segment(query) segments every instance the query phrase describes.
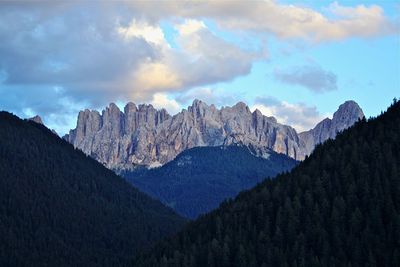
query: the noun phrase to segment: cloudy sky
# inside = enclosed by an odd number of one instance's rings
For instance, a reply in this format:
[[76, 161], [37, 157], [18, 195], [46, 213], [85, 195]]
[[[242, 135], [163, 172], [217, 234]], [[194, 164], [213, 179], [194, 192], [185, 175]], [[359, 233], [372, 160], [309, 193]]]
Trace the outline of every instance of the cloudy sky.
[[172, 114], [186, 107], [196, 98], [221, 106], [231, 105], [243, 100], [253, 109], [258, 108], [266, 115], [276, 117], [280, 122], [292, 125], [299, 131], [310, 129], [317, 122], [333, 113], [342, 102], [352, 99], [358, 102], [367, 116], [375, 116], [385, 109], [394, 97], [400, 97], [400, 4], [396, 1], [324, 1], [290, 0], [266, 1], [136, 1], [132, 2], [80, 1], [0, 1], [0, 110], [6, 110], [25, 118], [39, 114], [47, 125], [62, 134], [75, 127], [78, 110], [87, 108], [100, 110], [113, 101], [122, 107], [129, 101], [137, 103], [150, 103], [159, 108], [164, 107]]

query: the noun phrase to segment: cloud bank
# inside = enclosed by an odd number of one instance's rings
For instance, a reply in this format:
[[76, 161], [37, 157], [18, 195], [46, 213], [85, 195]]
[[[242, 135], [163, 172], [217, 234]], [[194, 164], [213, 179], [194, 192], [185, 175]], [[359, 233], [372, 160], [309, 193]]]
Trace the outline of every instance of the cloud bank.
[[[178, 110], [184, 99], [202, 88], [206, 94], [213, 94], [215, 90], [207, 89], [222, 82], [228, 82], [250, 73], [255, 62], [266, 59], [263, 48], [246, 49], [213, 29], [210, 25], [234, 35], [249, 36], [259, 40], [268, 38], [272, 36], [281, 40], [299, 40], [314, 44], [337, 41], [349, 38], [371, 38], [398, 33], [398, 25], [386, 17], [382, 8], [376, 5], [346, 7], [335, 2], [321, 12], [308, 7], [289, 5], [267, 0], [263, 1], [137, 1], [113, 2], [74, 1], [70, 2], [52, 1], [13, 1], [0, 3], [0, 109], [6, 109], [26, 117], [38, 113], [58, 128], [64, 129], [72, 126], [70, 122], [75, 120], [73, 113], [79, 108], [100, 108], [112, 101], [126, 101], [164, 103], [173, 111]], [[295, 69], [278, 72], [275, 77], [283, 82], [301, 85], [319, 93], [336, 89], [336, 75], [323, 69], [305, 67], [300, 71]], [[224, 103], [224, 97], [210, 95], [206, 98]], [[171, 29], [165, 28], [166, 22]]]
[[[0, 108], [12, 111], [21, 116], [29, 116], [33, 113], [38, 113], [43, 116], [54, 117], [57, 112], [63, 117], [62, 121], [75, 120], [65, 118], [75, 104], [83, 108], [100, 108], [113, 101], [160, 102], [160, 96], [168, 92], [177, 92], [199, 86], [220, 82], [228, 81], [249, 73], [253, 62], [261, 55], [256, 51], [247, 51], [218, 37], [210, 31], [202, 21], [194, 20], [181, 20], [173, 23], [177, 34], [175, 40], [178, 47], [172, 47], [166, 39], [160, 25], [137, 19], [128, 14], [102, 6], [95, 6], [91, 3], [79, 4], [51, 4], [50, 6], [14, 4], [0, 4], [0, 94]], [[173, 111], [178, 107], [170, 106]], [[58, 88], [58, 94], [53, 89]], [[57, 123], [56, 128], [62, 127]]]
[[210, 18], [215, 20], [221, 27], [232, 30], [252, 31], [260, 33], [270, 33], [280, 38], [299, 38], [314, 42], [335, 41], [353, 37], [368, 38], [384, 35], [392, 34], [399, 31], [397, 24], [385, 17], [383, 9], [377, 5], [358, 5], [354, 7], [341, 6], [338, 2], [334, 2], [327, 7], [325, 14], [307, 7], [281, 4], [274, 0], [256, 1], [213, 1], [167, 1], [157, 2], [157, 8], [154, 7], [154, 2], [148, 1], [135, 1], [131, 3], [131, 8], [139, 11], [154, 22], [171, 16], [197, 18]]

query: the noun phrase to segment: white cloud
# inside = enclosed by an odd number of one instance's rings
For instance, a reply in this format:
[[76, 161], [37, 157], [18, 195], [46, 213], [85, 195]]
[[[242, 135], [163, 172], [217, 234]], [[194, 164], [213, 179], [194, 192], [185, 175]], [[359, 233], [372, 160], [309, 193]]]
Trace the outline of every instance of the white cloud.
[[144, 21], [139, 22], [134, 18], [129, 25], [125, 27], [123, 26], [118, 26], [116, 30], [121, 35], [126, 39], [137, 38], [143, 38], [146, 42], [158, 45], [168, 45], [163, 32], [161, 28], [157, 26], [153, 26]]
[[319, 113], [315, 106], [309, 106], [303, 103], [289, 103], [285, 101], [280, 101], [272, 97], [260, 97], [256, 99], [255, 103], [250, 109], [254, 111], [256, 109], [260, 110], [264, 115], [268, 116], [272, 116], [276, 118], [278, 122], [291, 126], [296, 129], [297, 132], [300, 132], [308, 130], [312, 128], [327, 116], [324, 116]]
[[196, 20], [192, 19], [186, 19], [184, 23], [176, 25], [175, 27], [178, 31], [180, 35], [189, 35], [195, 33], [200, 30], [206, 28], [206, 27], [203, 21]]
[[157, 92], [167, 92], [186, 90], [197, 86], [201, 86], [217, 82], [232, 80], [238, 76], [244, 75], [250, 72], [253, 61], [259, 57], [258, 53], [250, 51], [245, 51], [238, 47], [229, 43], [213, 34], [202, 21], [194, 20], [186, 20], [174, 26], [179, 32], [175, 40], [180, 48], [165, 47], [158, 51], [158, 57], [149, 58], [140, 64], [127, 79], [125, 83], [130, 84], [141, 91], [132, 93], [138, 98], [143, 98]]
[[140, 93], [144, 95], [148, 94], [150, 92], [154, 92], [161, 91], [170, 90], [183, 87], [183, 85], [180, 74], [175, 72], [168, 63], [164, 62], [159, 62], [146, 62], [141, 64], [135, 72], [133, 79], [130, 82], [135, 85], [135, 87], [141, 89]]
[[281, 4], [273, 0], [257, 1], [208, 1], [192, 2], [180, 1], [147, 2], [137, 1], [130, 3], [135, 10], [140, 10], [153, 20], [169, 17], [204, 18], [214, 19], [222, 27], [228, 29], [271, 33], [281, 38], [299, 38], [315, 42], [341, 40], [346, 38], [359, 37], [364, 38], [396, 33], [400, 32], [394, 22], [385, 17], [383, 9], [377, 5], [366, 6], [361, 4], [354, 7], [342, 6], [336, 2], [326, 8], [326, 15], [309, 7]]
[[182, 108], [178, 103], [177, 101], [173, 99], [169, 99], [167, 95], [165, 94], [160, 93], [156, 93], [155, 95], [154, 93], [151, 103], [155, 108], [160, 109], [164, 108], [171, 114], [175, 114], [179, 112]]
[[[0, 7], [0, 38], [2, 42], [0, 49], [0, 79], [3, 90], [9, 97], [3, 97], [2, 102], [11, 101], [16, 86], [27, 88], [31, 86], [47, 88], [57, 86], [63, 87], [63, 94], [76, 102], [87, 102], [87, 108], [96, 108], [119, 100], [140, 102], [151, 101], [154, 93], [180, 91], [217, 82], [229, 81], [239, 76], [249, 73], [253, 62], [256, 58], [254, 52], [245, 50], [220, 38], [209, 31], [202, 20], [185, 20], [175, 26], [179, 29], [176, 42], [179, 47], [170, 47], [162, 29], [157, 23], [151, 23], [138, 16], [133, 18], [125, 13], [117, 13], [113, 8], [102, 9], [103, 5], [95, 6], [90, 3], [79, 5], [70, 4], [46, 7], [41, 5], [25, 8], [20, 5]], [[33, 96], [26, 94], [26, 103], [28, 107], [36, 104], [38, 100]], [[229, 60], [231, 64], [225, 64]]]
[[[229, 81], [239, 76], [249, 74], [253, 61], [263, 57], [259, 51], [246, 51], [237, 46], [226, 41], [212, 33], [206, 26], [200, 27], [190, 27], [192, 31], [187, 31], [177, 37], [176, 41], [182, 50], [182, 54], [178, 55], [176, 62], [185, 83], [191, 87], [204, 85], [222, 81]], [[183, 22], [184, 28], [188, 25], [205, 25], [201, 22]], [[177, 27], [181, 27], [179, 24]]]

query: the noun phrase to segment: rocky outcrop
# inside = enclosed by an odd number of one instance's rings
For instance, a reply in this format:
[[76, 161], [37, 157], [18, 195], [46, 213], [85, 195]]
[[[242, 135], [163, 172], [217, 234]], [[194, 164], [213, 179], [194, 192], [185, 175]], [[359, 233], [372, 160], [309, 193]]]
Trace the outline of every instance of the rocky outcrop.
[[78, 116], [77, 127], [63, 138], [110, 168], [124, 169], [137, 165], [160, 165], [172, 160], [179, 153], [189, 148], [200, 146], [212, 146], [238, 144], [243, 144], [251, 148], [254, 153], [261, 156], [268, 157], [268, 150], [272, 149], [296, 159], [304, 158], [299, 138], [296, 132], [292, 127], [279, 124], [275, 118], [263, 116], [259, 110], [251, 112], [246, 104], [241, 102], [231, 107], [225, 107], [218, 109], [213, 105], [209, 105], [199, 100], [195, 100], [192, 105], [171, 117], [164, 109], [156, 110], [150, 105], [136, 105], [130, 102], [126, 105], [122, 113], [115, 104], [111, 104], [101, 114], [96, 111], [85, 110], [80, 112]]
[[321, 133], [313, 130], [299, 135], [292, 127], [278, 123], [275, 118], [262, 115], [258, 109], [253, 112], [242, 101], [231, 107], [223, 107], [219, 110], [213, 105], [209, 105], [199, 100], [195, 100], [192, 105], [173, 116], [169, 115], [165, 109], [157, 110], [151, 105], [136, 105], [130, 102], [126, 105], [123, 112], [113, 103], [100, 113], [96, 111], [85, 110], [80, 112], [78, 116], [77, 127], [64, 137], [67, 141], [112, 169], [126, 169], [137, 165], [158, 166], [172, 160], [181, 152], [192, 147], [240, 144], [247, 146], [254, 154], [267, 158], [271, 149], [277, 152], [282, 153], [298, 160], [302, 160], [309, 152], [308, 148], [313, 146], [319, 141], [331, 135], [333, 123], [338, 131], [345, 128], [354, 120], [346, 120], [347, 115], [353, 116], [353, 112], [341, 110], [337, 116], [325, 126], [317, 126]]
[[39, 115], [35, 115], [35, 116], [28, 119], [28, 120], [36, 122], [36, 123], [44, 125], [44, 124], [40, 116]]
[[319, 123], [312, 129], [308, 131], [300, 133], [299, 137], [304, 145], [304, 150], [306, 155], [309, 155], [317, 144], [319, 144], [329, 139], [333, 139], [336, 137], [337, 133], [342, 131], [353, 125], [355, 122], [364, 117], [364, 113], [357, 103], [353, 101], [347, 101], [338, 107], [340, 108], [334, 113], [332, 119], [327, 118]]
[[96, 111], [91, 111], [87, 109], [79, 113], [77, 123], [77, 127], [63, 138], [87, 154], [90, 155], [110, 168], [126, 168], [134, 164], [143, 164], [148, 165], [157, 161], [157, 149], [155, 146], [155, 135], [157, 127], [170, 116], [165, 109], [157, 110], [151, 105], [139, 105], [139, 107], [132, 103], [128, 103], [125, 107], [124, 112], [121, 112], [115, 104], [111, 103], [101, 114]]
[[[34, 122], [42, 125], [46, 127], [47, 127], [43, 122], [40, 116], [38, 115], [33, 116], [35, 117], [28, 118], [29, 121], [33, 121]], [[58, 136], [58, 133], [53, 129], [49, 129], [53, 132], [52, 133]]]

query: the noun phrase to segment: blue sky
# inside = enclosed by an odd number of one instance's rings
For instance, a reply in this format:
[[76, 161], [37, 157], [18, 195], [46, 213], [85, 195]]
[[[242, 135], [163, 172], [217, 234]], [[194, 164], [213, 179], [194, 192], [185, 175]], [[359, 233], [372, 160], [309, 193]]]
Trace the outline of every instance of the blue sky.
[[395, 1], [280, 1], [203, 1], [194, 3], [189, 1], [105, 2], [82, 1], [64, 2], [0, 2], [0, 109], [12, 112], [21, 117], [28, 117], [39, 114], [48, 126], [63, 134], [75, 126], [77, 113], [84, 108], [101, 110], [112, 101], [122, 107], [129, 101], [137, 103], [150, 103], [159, 108], [165, 107], [172, 114], [190, 105], [195, 97], [217, 106], [230, 105], [243, 100], [253, 110], [258, 108], [266, 115], [276, 117], [280, 122], [291, 125], [300, 131], [313, 127], [317, 122], [333, 113], [342, 102], [351, 99], [359, 103], [367, 117], [377, 115], [386, 108], [394, 97], [400, 97], [400, 40], [399, 17], [400, 5]]

